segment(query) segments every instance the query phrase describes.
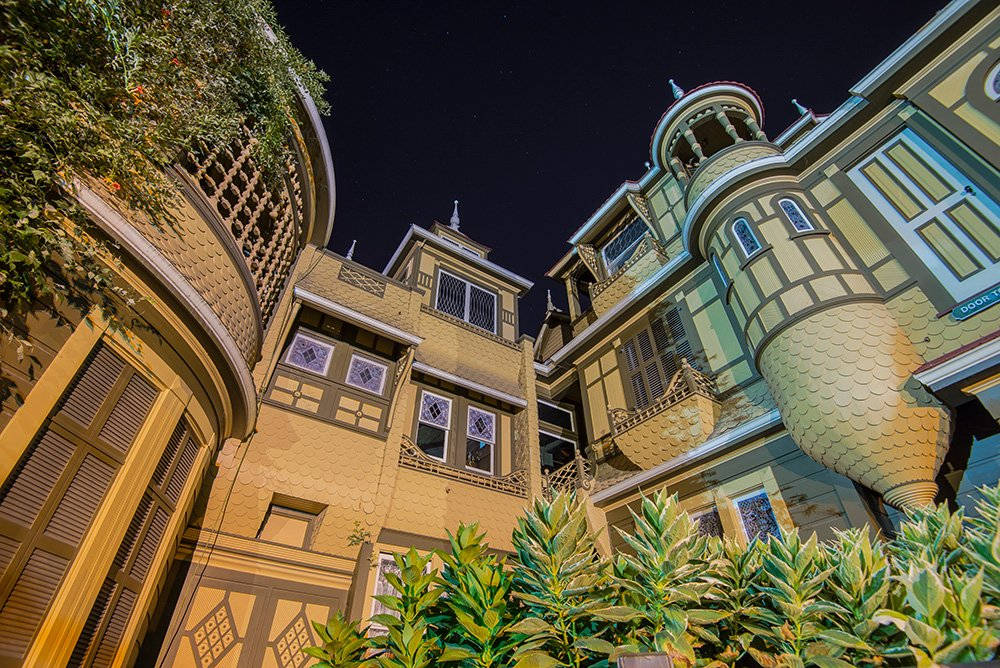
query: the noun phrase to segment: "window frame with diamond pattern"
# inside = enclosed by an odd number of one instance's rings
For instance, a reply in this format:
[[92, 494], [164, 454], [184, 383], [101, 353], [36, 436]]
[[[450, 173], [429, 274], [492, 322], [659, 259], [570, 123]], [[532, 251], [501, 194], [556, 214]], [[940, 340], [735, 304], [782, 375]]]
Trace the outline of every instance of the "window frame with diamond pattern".
[[499, 297], [497, 293], [475, 282], [443, 269], [439, 269], [434, 301], [435, 309], [493, 334], [497, 334], [497, 307], [499, 303]]

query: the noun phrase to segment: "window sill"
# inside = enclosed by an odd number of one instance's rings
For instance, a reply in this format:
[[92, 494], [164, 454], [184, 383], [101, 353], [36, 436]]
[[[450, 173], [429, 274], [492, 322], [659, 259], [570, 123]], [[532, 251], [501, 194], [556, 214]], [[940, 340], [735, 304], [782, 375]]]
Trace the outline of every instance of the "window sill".
[[821, 235], [829, 235], [831, 234], [829, 230], [821, 229], [815, 229], [792, 233], [789, 237], [790, 240], [793, 240], [805, 237]]
[[516, 350], [520, 350], [518, 345], [494, 333], [469, 323], [452, 315], [429, 306], [425, 304], [421, 304], [421, 311], [439, 318], [478, 335]]

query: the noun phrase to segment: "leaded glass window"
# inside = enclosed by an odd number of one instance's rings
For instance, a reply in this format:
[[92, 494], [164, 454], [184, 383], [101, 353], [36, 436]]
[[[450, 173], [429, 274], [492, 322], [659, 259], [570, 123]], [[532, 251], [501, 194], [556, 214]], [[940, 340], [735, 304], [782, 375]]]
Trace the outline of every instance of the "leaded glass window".
[[741, 217], [737, 219], [733, 222], [732, 229], [734, 236], [742, 248], [745, 257], [749, 258], [761, 250], [761, 245], [752, 230], [747, 220]]
[[720, 515], [717, 509], [713, 508], [700, 514], [693, 518], [697, 525], [698, 532], [703, 535], [722, 538], [724, 533]]
[[809, 231], [815, 229], [815, 227], [802, 210], [798, 203], [791, 199], [785, 199], [779, 200], [779, 205], [796, 232], [802, 232]]
[[994, 100], [1000, 100], [1000, 61], [993, 66], [993, 67], [987, 77], [986, 82], [985, 89], [988, 97]]
[[333, 345], [297, 331], [286, 354], [285, 363], [304, 370], [321, 375], [326, 375], [332, 358]]
[[416, 445], [428, 456], [444, 461], [447, 456], [447, 444], [450, 422], [451, 400], [423, 390], [421, 399], [416, 438]]
[[384, 388], [387, 366], [358, 355], [352, 355], [347, 374], [346, 382], [355, 387], [380, 395]]
[[642, 219], [636, 218], [617, 233], [615, 237], [603, 247], [602, 253], [608, 273], [613, 275], [632, 255], [639, 242], [648, 229]]
[[715, 253], [711, 253], [711, 259], [712, 263], [715, 269], [718, 274], [724, 288], [728, 288], [729, 283], [720, 261]]
[[747, 539], [762, 538], [779, 535], [779, 526], [766, 491], [761, 490], [742, 497], [735, 501]]
[[485, 473], [493, 473], [493, 455], [495, 441], [496, 415], [491, 413], [469, 405], [467, 416], [466, 467]]
[[436, 303], [437, 309], [492, 333], [496, 333], [496, 298], [495, 294], [470, 282], [443, 271], [439, 275]]

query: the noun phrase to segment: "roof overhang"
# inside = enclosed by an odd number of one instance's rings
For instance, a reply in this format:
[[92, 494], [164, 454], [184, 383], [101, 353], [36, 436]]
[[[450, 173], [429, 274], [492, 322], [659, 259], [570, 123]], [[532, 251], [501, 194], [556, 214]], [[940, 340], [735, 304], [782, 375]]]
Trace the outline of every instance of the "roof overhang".
[[913, 376], [932, 391], [938, 390], [971, 380], [977, 375], [992, 368], [1000, 368], [1000, 332], [996, 332], [990, 337], [986, 337], [980, 343], [944, 356], [938, 361], [932, 361], [918, 368]]
[[434, 367], [419, 361], [413, 361], [412, 366], [413, 370], [446, 381], [455, 385], [504, 402], [524, 409], [527, 405], [527, 400], [523, 398], [482, 384]]
[[453, 255], [514, 286], [518, 289], [518, 296], [522, 295], [533, 286], [533, 282], [498, 265], [480, 257], [472, 252], [450, 244], [431, 232], [412, 223], [406, 234], [383, 270], [384, 275], [389, 276], [396, 267], [398, 261], [402, 259], [408, 246], [417, 240], [425, 241], [437, 249]]
[[293, 291], [294, 297], [303, 303], [329, 315], [336, 317], [395, 341], [412, 346], [416, 346], [422, 342], [423, 338], [343, 305], [328, 298], [318, 295], [296, 285]]

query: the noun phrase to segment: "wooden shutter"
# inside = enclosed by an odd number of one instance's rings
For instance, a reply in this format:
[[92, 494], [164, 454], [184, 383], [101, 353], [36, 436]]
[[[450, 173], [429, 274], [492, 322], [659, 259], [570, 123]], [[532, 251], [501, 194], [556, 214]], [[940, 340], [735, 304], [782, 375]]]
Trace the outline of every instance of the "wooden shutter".
[[90, 611], [87, 621], [74, 649], [70, 666], [102, 667], [111, 665], [120, 645], [124, 631], [144, 583], [151, 574], [151, 567], [164, 541], [165, 533], [181, 493], [189, 477], [200, 447], [186, 419], [182, 418], [175, 427], [158, 462], [146, 491], [136, 509], [117, 551], [102, 588]]
[[157, 394], [156, 388], [109, 348], [99, 344], [66, 391], [64, 397], [0, 489], [0, 657], [14, 660], [23, 658], [79, 546], [138, 431], [147, 418]]
[[687, 358], [694, 366], [693, 349], [685, 330], [679, 308], [672, 305], [661, 311], [652, 314], [648, 325], [637, 332], [618, 349], [620, 363], [630, 394], [632, 409], [641, 409], [654, 402], [665, 393], [671, 380], [679, 368], [681, 358]]

